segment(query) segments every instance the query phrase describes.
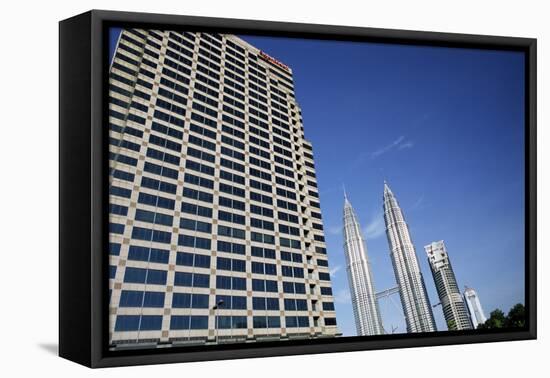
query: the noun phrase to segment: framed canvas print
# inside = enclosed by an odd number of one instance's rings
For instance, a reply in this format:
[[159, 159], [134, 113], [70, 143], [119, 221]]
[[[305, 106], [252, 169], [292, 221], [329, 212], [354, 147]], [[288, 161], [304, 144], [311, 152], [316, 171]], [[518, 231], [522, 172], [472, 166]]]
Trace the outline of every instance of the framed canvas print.
[[92, 11], [60, 22], [60, 356], [88, 366], [97, 367], [530, 339], [536, 338], [536, 180], [535, 176], [536, 40], [530, 39], [103, 11]]

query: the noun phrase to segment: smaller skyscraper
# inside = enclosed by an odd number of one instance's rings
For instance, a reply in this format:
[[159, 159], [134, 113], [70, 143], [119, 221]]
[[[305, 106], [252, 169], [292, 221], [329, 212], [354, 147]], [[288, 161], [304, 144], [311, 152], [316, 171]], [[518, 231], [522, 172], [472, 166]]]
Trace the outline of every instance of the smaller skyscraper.
[[427, 254], [429, 263], [436, 288], [443, 311], [446, 322], [449, 330], [457, 330], [472, 329], [472, 323], [468, 314], [465, 303], [459, 290], [454, 272], [443, 240], [429, 244], [424, 247]]
[[476, 291], [472, 288], [466, 287], [464, 294], [464, 299], [466, 303], [472, 323], [475, 329], [476, 328], [487, 320], [480, 302], [479, 297]]

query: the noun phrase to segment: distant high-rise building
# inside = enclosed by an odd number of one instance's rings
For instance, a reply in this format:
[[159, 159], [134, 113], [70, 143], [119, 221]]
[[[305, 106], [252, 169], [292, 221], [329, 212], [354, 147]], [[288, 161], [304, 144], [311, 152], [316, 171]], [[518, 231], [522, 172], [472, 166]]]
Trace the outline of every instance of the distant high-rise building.
[[472, 329], [472, 325], [462, 296], [458, 287], [455, 275], [443, 240], [429, 244], [424, 247], [427, 254], [430, 267], [439, 298], [447, 325], [449, 330], [457, 330]]
[[367, 247], [356, 215], [346, 195], [345, 195], [343, 215], [344, 229], [344, 248], [346, 257], [348, 281], [350, 289], [356, 327], [358, 336], [384, 334], [373, 281], [370, 269], [370, 265], [367, 254]]
[[134, 29], [121, 31], [109, 71], [109, 132], [110, 201], [109, 256], [110, 264], [110, 343], [115, 346], [254, 341], [263, 338], [294, 338], [334, 336], [338, 334], [311, 142], [305, 139], [300, 108], [295, 98], [292, 69], [236, 36], [210, 33]]
[[476, 291], [472, 288], [466, 287], [464, 294], [464, 298], [468, 309], [471, 321], [476, 329], [479, 324], [483, 324], [487, 320], [480, 302], [479, 297]]
[[430, 332], [437, 331], [429, 299], [412, 240], [401, 209], [396, 198], [385, 181], [383, 199], [384, 216], [389, 247], [396, 280], [399, 290], [403, 311], [406, 321], [407, 332]]

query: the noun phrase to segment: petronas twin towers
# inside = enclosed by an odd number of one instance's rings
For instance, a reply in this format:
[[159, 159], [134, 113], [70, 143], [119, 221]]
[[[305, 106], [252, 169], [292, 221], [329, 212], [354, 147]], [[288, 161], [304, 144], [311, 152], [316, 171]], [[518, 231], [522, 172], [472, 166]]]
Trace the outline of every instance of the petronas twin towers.
[[[436, 331], [435, 323], [426, 289], [412, 240], [401, 209], [393, 193], [385, 181], [383, 199], [384, 217], [389, 248], [396, 281], [406, 322], [407, 332], [429, 332]], [[345, 194], [344, 209], [344, 248], [346, 257], [348, 278], [356, 326], [358, 335], [376, 335], [384, 333], [368, 257], [366, 244], [356, 215], [346, 195]]]

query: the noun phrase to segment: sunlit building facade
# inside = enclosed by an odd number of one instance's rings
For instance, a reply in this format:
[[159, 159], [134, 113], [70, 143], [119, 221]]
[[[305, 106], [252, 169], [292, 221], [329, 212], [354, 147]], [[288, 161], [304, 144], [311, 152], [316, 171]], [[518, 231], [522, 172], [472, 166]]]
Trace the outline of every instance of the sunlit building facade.
[[109, 216], [110, 292], [110, 312], [109, 339], [112, 347], [140, 344], [155, 346], [170, 344], [238, 342], [272, 339], [331, 337], [338, 334], [313, 156], [312, 145], [305, 139], [300, 108], [296, 102], [292, 69], [234, 35], [128, 29], [121, 32], [110, 67], [109, 94], [110, 212]]

